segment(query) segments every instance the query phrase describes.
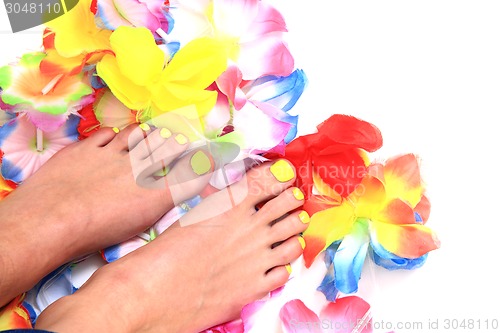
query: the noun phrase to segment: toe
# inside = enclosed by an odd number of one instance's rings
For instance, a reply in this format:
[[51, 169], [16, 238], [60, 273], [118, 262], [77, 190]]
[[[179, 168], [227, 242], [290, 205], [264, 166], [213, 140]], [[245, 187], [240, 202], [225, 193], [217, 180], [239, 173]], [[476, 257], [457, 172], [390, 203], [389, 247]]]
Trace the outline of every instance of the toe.
[[304, 201], [304, 195], [300, 189], [296, 187], [287, 189], [280, 194], [263, 205], [259, 210], [256, 215], [263, 221], [268, 223], [272, 221], [280, 218], [286, 214], [290, 212], [303, 205]]
[[118, 132], [111, 142], [107, 143], [107, 147], [121, 151], [129, 151], [130, 147], [130, 144], [132, 144], [135, 138], [140, 136], [143, 137], [140, 133], [141, 131], [138, 124], [131, 124]]
[[171, 131], [166, 128], [158, 128], [153, 130], [148, 127], [141, 126], [130, 136], [129, 141], [129, 146], [132, 147], [130, 150], [131, 157], [135, 159], [144, 159], [153, 154], [154, 151], [163, 146], [166, 140], [172, 137]]
[[306, 245], [304, 239], [300, 236], [294, 235], [272, 249], [272, 253], [270, 257], [271, 263], [271, 267], [282, 266], [290, 263], [299, 258], [303, 251]]
[[84, 140], [90, 143], [94, 146], [101, 147], [103, 147], [110, 143], [116, 136], [116, 130], [110, 127], [103, 127], [95, 132], [86, 139]]
[[248, 171], [243, 179], [234, 185], [232, 191], [235, 195], [235, 203], [242, 202], [250, 208], [269, 199], [277, 196], [294, 183], [296, 176], [295, 169], [291, 163], [286, 160], [282, 159], [273, 162], [265, 163]]
[[299, 212], [295, 212], [287, 216], [283, 219], [274, 224], [271, 228], [271, 241], [273, 244], [288, 239], [294, 235], [299, 234], [303, 232], [307, 229], [310, 218], [306, 211], [300, 211]]

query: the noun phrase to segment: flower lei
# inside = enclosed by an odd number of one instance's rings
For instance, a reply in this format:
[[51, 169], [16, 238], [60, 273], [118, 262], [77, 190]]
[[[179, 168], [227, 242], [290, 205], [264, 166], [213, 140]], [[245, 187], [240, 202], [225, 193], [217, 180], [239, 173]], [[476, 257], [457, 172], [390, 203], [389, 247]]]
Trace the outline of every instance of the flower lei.
[[[9, 194], [59, 150], [75, 141], [83, 140], [101, 127], [123, 128], [133, 123], [148, 122], [160, 127], [163, 115], [176, 114], [188, 120], [190, 130], [184, 131], [191, 141], [231, 142], [240, 146], [238, 160], [251, 159], [260, 161], [281, 157], [288, 159], [298, 170], [297, 184], [306, 195], [304, 208], [311, 216], [311, 224], [303, 234], [306, 244], [302, 261], [308, 269], [316, 260], [323, 260], [328, 271], [316, 289], [323, 294], [327, 303], [318, 316], [301, 299], [293, 299], [282, 306], [279, 316], [284, 332], [295, 332], [291, 321], [316, 322], [324, 318], [340, 321], [365, 319], [358, 332], [370, 332], [369, 304], [356, 295], [364, 261], [369, 257], [376, 264], [389, 269], [412, 269], [423, 265], [429, 252], [440, 247], [436, 235], [424, 224], [429, 220], [430, 205], [420, 173], [418, 157], [413, 154], [400, 155], [383, 161], [370, 161], [370, 154], [382, 146], [382, 133], [373, 125], [351, 116], [335, 114], [318, 126], [316, 133], [297, 137], [298, 116], [290, 113], [307, 85], [306, 73], [294, 67], [294, 60], [284, 39], [287, 30], [284, 18], [279, 11], [264, 1], [242, 0], [237, 3], [227, 0], [168, 1], [148, 0], [81, 0], [68, 13], [45, 24], [42, 51], [24, 54], [17, 63], [0, 68], [0, 200]], [[62, 267], [45, 279], [32, 291], [18, 297], [0, 311], [0, 329], [30, 327], [41, 310], [35, 301], [42, 293], [51, 294], [46, 281], [75, 289], [71, 277], [75, 264]], [[251, 329], [253, 317], [266, 301], [262, 300], [245, 306], [240, 320], [214, 327], [206, 332], [246, 332]], [[103, 256], [109, 263], [150, 241], [153, 237], [140, 236], [102, 251]], [[160, 233], [186, 211], [180, 204], [152, 228], [151, 235]], [[193, 206], [201, 200], [198, 196], [185, 204]], [[280, 298], [280, 291], [270, 293], [270, 299]], [[50, 294], [52, 299], [63, 296]]]

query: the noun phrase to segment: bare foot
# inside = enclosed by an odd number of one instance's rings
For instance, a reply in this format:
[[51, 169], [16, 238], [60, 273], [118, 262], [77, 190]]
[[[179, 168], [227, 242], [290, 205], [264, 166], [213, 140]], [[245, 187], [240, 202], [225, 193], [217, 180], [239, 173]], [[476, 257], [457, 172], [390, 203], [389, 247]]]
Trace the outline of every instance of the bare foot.
[[[159, 177], [154, 174], [168, 166], [187, 150], [189, 143], [184, 136], [170, 132], [166, 129], [152, 129], [147, 126], [132, 125], [117, 134], [110, 128], [104, 128], [85, 140], [66, 147], [53, 156], [50, 160], [0, 203], [0, 265], [3, 272], [9, 272], [0, 281], [0, 306], [18, 294], [27, 290], [45, 275], [65, 262], [127, 239], [149, 227], [174, 206], [173, 197], [177, 200], [187, 199], [199, 193], [208, 183], [213, 163], [205, 153], [190, 152], [174, 164], [166, 177]], [[185, 181], [187, 185], [177, 193], [173, 193], [170, 183], [178, 184]]]
[[[264, 296], [269, 292], [285, 284], [290, 274], [290, 263], [302, 254], [304, 243], [299, 234], [307, 228], [308, 216], [298, 209], [303, 203], [303, 194], [296, 188], [289, 188], [294, 180], [294, 170], [287, 162], [281, 161], [271, 167], [269, 162], [249, 171], [246, 178], [226, 189], [208, 197], [186, 215], [192, 217], [192, 221], [200, 221], [200, 216], [216, 208], [219, 203], [229, 197], [235, 198], [236, 206], [218, 216], [185, 226], [175, 225], [149, 244], [98, 270], [82, 288], [73, 295], [58, 300], [45, 310], [38, 319], [37, 328], [60, 332], [89, 331], [124, 332], [198, 332], [211, 326], [231, 320], [238, 316], [243, 306]], [[261, 202], [266, 202], [257, 212], [254, 207]]]

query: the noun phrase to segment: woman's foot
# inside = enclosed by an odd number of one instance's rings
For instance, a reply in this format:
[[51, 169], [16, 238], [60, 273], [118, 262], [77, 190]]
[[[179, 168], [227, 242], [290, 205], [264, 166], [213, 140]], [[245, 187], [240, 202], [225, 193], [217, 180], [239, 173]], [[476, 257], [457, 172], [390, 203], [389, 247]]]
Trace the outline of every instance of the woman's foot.
[[[84, 286], [72, 296], [65, 297], [54, 303], [42, 313], [37, 322], [37, 328], [62, 332], [86, 331], [127, 332], [198, 332], [214, 325], [237, 318], [243, 306], [258, 299], [287, 282], [290, 272], [290, 263], [302, 254], [304, 243], [299, 234], [305, 230], [309, 219], [306, 213], [298, 209], [303, 203], [303, 194], [296, 188], [289, 188], [295, 180], [294, 171], [290, 164], [282, 160], [273, 164], [268, 163], [250, 170], [244, 179], [228, 188], [208, 197], [186, 215], [188, 221], [194, 222], [183, 226], [176, 224], [149, 244], [98, 270]], [[208, 212], [211, 217], [219, 205], [228, 199], [236, 204], [230, 210], [220, 206], [221, 214], [207, 219], [201, 218]], [[264, 203], [258, 211], [254, 207]]]
[[[11, 272], [0, 279], [0, 306], [18, 294], [27, 290], [45, 275], [65, 262], [127, 239], [149, 227], [174, 206], [174, 199], [178, 202], [198, 194], [208, 183], [213, 165], [210, 157], [204, 151], [192, 152], [177, 160], [190, 144], [184, 135], [172, 133], [167, 129], [153, 129], [145, 125], [130, 125], [122, 131], [103, 128], [90, 137], [61, 150], [6, 198], [0, 202], [0, 265], [3, 272]], [[170, 171], [165, 178], [156, 175], [170, 165]], [[7, 276], [26, 276], [25, 280], [9, 281]], [[182, 191], [173, 192], [183, 181]]]

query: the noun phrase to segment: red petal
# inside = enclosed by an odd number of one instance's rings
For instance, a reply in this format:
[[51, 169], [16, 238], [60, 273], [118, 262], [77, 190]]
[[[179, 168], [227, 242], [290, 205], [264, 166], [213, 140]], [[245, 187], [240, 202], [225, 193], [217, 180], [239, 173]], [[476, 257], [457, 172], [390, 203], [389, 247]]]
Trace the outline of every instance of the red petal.
[[414, 211], [419, 214], [422, 219], [424, 224], [428, 221], [430, 215], [431, 205], [429, 199], [424, 195], [423, 195], [420, 201], [415, 208]]
[[361, 181], [366, 173], [366, 168], [364, 160], [360, 155], [358, 149], [349, 149], [337, 154], [317, 156], [314, 160], [314, 171], [318, 173], [324, 182], [343, 197], [346, 197], [355, 190], [356, 186], [361, 183]]
[[336, 114], [332, 116], [317, 127], [319, 132], [326, 134], [333, 141], [339, 143], [361, 148], [371, 152], [375, 151], [381, 147], [383, 143], [381, 132], [377, 127], [372, 124], [354, 117], [352, 116]]

